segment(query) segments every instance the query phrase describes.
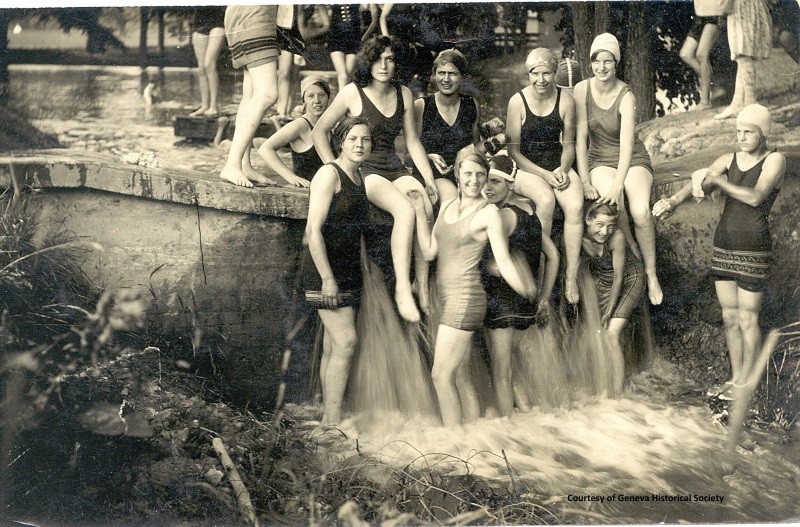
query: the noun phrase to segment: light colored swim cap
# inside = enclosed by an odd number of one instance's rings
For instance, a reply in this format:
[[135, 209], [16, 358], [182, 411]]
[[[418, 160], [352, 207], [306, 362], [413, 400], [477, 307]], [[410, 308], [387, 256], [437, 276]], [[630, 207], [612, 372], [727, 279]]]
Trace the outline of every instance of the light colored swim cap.
[[548, 49], [543, 47], [539, 47], [531, 51], [527, 56], [525, 64], [527, 71], [529, 72], [535, 68], [543, 65], [548, 67], [552, 73], [556, 72], [558, 61], [554, 53]]
[[742, 109], [738, 115], [736, 121], [737, 125], [742, 124], [748, 124], [758, 126], [761, 132], [765, 137], [769, 135], [771, 128], [772, 121], [770, 113], [768, 109], [762, 105], [758, 104], [751, 104]]
[[607, 51], [611, 53], [618, 64], [621, 59], [620, 47], [617, 38], [613, 35], [609, 33], [604, 33], [595, 37], [590, 48], [590, 57], [594, 56], [597, 51]]
[[[300, 90], [301, 98], [304, 98], [305, 92], [309, 87], [315, 84], [323, 85], [327, 87], [328, 85], [327, 81], [322, 77], [318, 75], [310, 75], [303, 78], [300, 84]], [[330, 94], [330, 88], [327, 89], [323, 88], [326, 93]]]

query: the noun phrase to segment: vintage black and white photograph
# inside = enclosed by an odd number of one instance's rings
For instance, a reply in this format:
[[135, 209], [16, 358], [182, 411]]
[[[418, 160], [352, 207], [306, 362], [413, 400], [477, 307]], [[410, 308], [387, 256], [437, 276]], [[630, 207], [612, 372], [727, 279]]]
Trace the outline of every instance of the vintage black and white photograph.
[[0, 520], [3, 525], [47, 527], [381, 526], [737, 524], [800, 523], [800, 0], [692, 0], [342, 4], [206, 5], [190, 0], [172, 6], [14, 0], [0, 8]]

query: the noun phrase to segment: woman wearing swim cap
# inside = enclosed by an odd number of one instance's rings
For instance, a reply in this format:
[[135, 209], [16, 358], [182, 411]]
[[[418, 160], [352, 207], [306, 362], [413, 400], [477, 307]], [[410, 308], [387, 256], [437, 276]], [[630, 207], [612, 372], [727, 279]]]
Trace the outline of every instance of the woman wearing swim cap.
[[508, 105], [506, 124], [506, 133], [509, 139], [508, 150], [518, 167], [515, 184], [516, 192], [534, 201], [536, 205], [536, 212], [545, 234], [550, 235], [555, 202], [561, 206], [565, 215], [564, 240], [566, 261], [565, 292], [568, 301], [575, 304], [578, 300], [577, 275], [582, 229], [583, 193], [580, 180], [572, 168], [575, 157], [575, 103], [572, 96], [558, 89], [554, 79], [558, 64], [557, 57], [547, 48], [536, 48], [528, 55], [525, 66], [527, 70], [530, 84], [511, 98]]
[[629, 213], [634, 220], [635, 233], [646, 271], [648, 294], [651, 303], [655, 305], [662, 303], [663, 295], [656, 271], [655, 231], [650, 210], [650, 199], [653, 177], [650, 157], [644, 145], [635, 134], [636, 116], [636, 100], [628, 85], [617, 77], [616, 71], [621, 59], [619, 43], [613, 35], [606, 33], [596, 36], [592, 44], [590, 54], [593, 77], [577, 84], [574, 94], [578, 113], [577, 139], [576, 146], [579, 173], [582, 180], [585, 198], [618, 206], [621, 214], [620, 227], [628, 236], [624, 191]]
[[770, 210], [776, 199], [786, 173], [786, 160], [783, 154], [767, 148], [767, 139], [772, 124], [769, 109], [754, 103], [744, 108], [737, 117], [736, 132], [739, 151], [722, 155], [709, 167], [698, 172], [693, 178], [702, 180], [702, 194], [690, 182], [674, 195], [660, 200], [653, 206], [653, 215], [660, 219], [668, 218], [679, 205], [693, 195], [699, 197], [713, 189], [721, 191], [725, 196], [723, 212], [714, 235], [714, 248], [711, 271], [714, 278], [717, 297], [721, 306], [731, 364], [732, 378], [717, 390], [720, 399], [730, 399], [732, 386], [750, 382], [756, 351], [760, 346], [759, 314], [772, 260], [772, 246], [768, 218]]
[[[328, 106], [330, 95], [330, 89], [328, 83], [322, 78], [318, 76], [308, 76], [303, 79], [300, 88], [301, 96], [304, 106], [304, 114], [290, 123], [282, 127], [259, 147], [258, 152], [272, 170], [283, 178], [291, 185], [299, 187], [310, 187], [310, 181], [323, 164], [314, 146], [311, 136], [314, 126], [319, 118]], [[292, 170], [288, 168], [278, 156], [277, 151], [290, 144], [292, 163]]]

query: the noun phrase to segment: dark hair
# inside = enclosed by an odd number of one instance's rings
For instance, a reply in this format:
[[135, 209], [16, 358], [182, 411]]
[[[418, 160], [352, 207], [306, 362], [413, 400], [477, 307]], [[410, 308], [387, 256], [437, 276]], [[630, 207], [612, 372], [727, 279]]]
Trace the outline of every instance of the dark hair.
[[503, 154], [495, 155], [491, 158], [490, 163], [491, 168], [494, 168], [509, 175], [513, 178], [515, 176], [516, 166], [513, 160], [510, 156]]
[[435, 76], [437, 68], [445, 64], [451, 64], [458, 69], [461, 75], [465, 75], [467, 72], [467, 59], [460, 51], [454, 48], [447, 49], [439, 53], [433, 61], [432, 72], [432, 76]]
[[370, 130], [370, 134], [372, 134], [372, 129], [367, 120], [361, 116], [353, 116], [342, 119], [335, 127], [332, 132], [332, 145], [337, 157], [341, 152], [341, 146], [349, 133], [355, 126], [364, 125]]
[[331, 94], [331, 90], [329, 85], [327, 82], [321, 81], [316, 81], [311, 84], [311, 86], [319, 86], [330, 99]]
[[598, 203], [596, 202], [591, 205], [588, 208], [585, 215], [586, 221], [591, 221], [600, 214], [605, 215], [613, 217], [617, 217], [619, 214], [618, 208], [613, 205], [605, 203]]
[[590, 55], [590, 60], [592, 61], [596, 60], [596, 58], [599, 54], [600, 53], [605, 51], [611, 54], [616, 66], [618, 62], [616, 58], [612, 52], [608, 50], [604, 49], [599, 49]]
[[364, 43], [355, 58], [355, 62], [352, 77], [356, 85], [362, 88], [368, 86], [373, 79], [371, 72], [372, 65], [379, 60], [381, 55], [388, 46], [391, 49], [395, 57], [395, 78], [397, 78], [402, 64], [403, 54], [403, 48], [400, 42], [392, 38], [380, 35], [372, 37]]

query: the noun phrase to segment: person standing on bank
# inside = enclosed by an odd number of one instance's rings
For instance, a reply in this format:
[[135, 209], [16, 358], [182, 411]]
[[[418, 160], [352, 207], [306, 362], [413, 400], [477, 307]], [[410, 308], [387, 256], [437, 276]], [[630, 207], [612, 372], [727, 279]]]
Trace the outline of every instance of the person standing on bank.
[[[269, 167], [290, 184], [299, 187], [309, 187], [311, 180], [323, 163], [314, 147], [311, 135], [314, 126], [329, 105], [330, 91], [329, 84], [320, 76], [306, 76], [301, 83], [300, 91], [304, 106], [304, 114], [287, 125], [282, 127], [272, 135], [259, 147], [258, 151]], [[276, 152], [287, 145], [291, 147], [292, 169], [287, 168]]]
[[475, 144], [479, 152], [483, 149], [478, 127], [480, 121], [478, 105], [474, 98], [459, 93], [462, 80], [467, 71], [467, 60], [461, 52], [455, 49], [449, 49], [439, 53], [433, 63], [432, 81], [436, 88], [436, 93], [417, 99], [414, 103], [417, 129], [433, 170], [438, 191], [442, 201], [449, 201], [457, 196], [455, 177], [452, 170], [456, 155], [463, 147]]
[[574, 94], [578, 109], [577, 154], [578, 168], [583, 184], [584, 198], [614, 205], [620, 209], [620, 222], [626, 222], [624, 192], [634, 224], [636, 237], [645, 267], [649, 300], [655, 306], [663, 301], [663, 294], [656, 272], [655, 231], [650, 209], [650, 197], [653, 180], [651, 160], [644, 145], [635, 134], [636, 106], [635, 97], [628, 85], [616, 77], [616, 70], [621, 58], [619, 43], [613, 35], [605, 33], [594, 38], [590, 53], [593, 78], [582, 81], [576, 86]]
[[680, 57], [696, 74], [698, 81], [698, 87], [700, 100], [698, 104], [694, 106], [694, 110], [705, 110], [712, 107], [711, 94], [711, 87], [713, 71], [710, 61], [710, 53], [717, 40], [719, 19], [719, 13], [715, 16], [700, 16], [704, 7], [703, 2], [694, 1], [695, 13], [691, 27], [679, 52]]
[[458, 155], [454, 165], [459, 186], [458, 198], [442, 204], [432, 232], [427, 228], [424, 198], [418, 190], [409, 193], [417, 218], [417, 232], [423, 254], [427, 260], [437, 259], [437, 282], [442, 305], [442, 311], [435, 344], [434, 361], [431, 374], [444, 425], [448, 427], [457, 427], [479, 417], [479, 405], [469, 369], [469, 354], [473, 333], [482, 326], [488, 301], [481, 284], [479, 265], [484, 248], [489, 241], [500, 274], [516, 293], [531, 302], [535, 301], [537, 293], [535, 282], [529, 277], [525, 279], [514, 264], [508, 249], [508, 241], [500, 212], [495, 205], [488, 205], [482, 194], [490, 167], [484, 157], [476, 153], [467, 151]]
[[195, 29], [192, 35], [192, 44], [198, 66], [198, 77], [201, 100], [201, 106], [188, 115], [192, 116], [216, 116], [219, 111], [218, 99], [219, 91], [219, 77], [217, 69], [217, 62], [225, 40], [224, 23], [225, 6], [209, 6], [197, 8], [195, 12]]
[[547, 48], [537, 48], [530, 52], [525, 62], [530, 84], [511, 98], [508, 105], [506, 124], [506, 132], [509, 141], [508, 150], [518, 167], [515, 183], [515, 189], [517, 193], [532, 200], [536, 205], [536, 213], [540, 220], [543, 233], [550, 235], [554, 210], [556, 200], [564, 212], [565, 277], [565, 295], [570, 303], [578, 302], [577, 274], [582, 228], [583, 193], [579, 178], [572, 168], [575, 157], [575, 101], [570, 95], [557, 88], [554, 77], [558, 66], [557, 57]]
[[754, 104], [744, 108], [737, 117], [736, 130], [739, 152], [721, 155], [711, 166], [693, 173], [691, 181], [674, 195], [660, 200], [653, 206], [653, 215], [660, 219], [670, 216], [679, 205], [693, 195], [700, 200], [711, 189], [717, 189], [725, 195], [723, 212], [715, 232], [711, 273], [715, 281], [717, 297], [721, 306], [733, 378], [717, 390], [721, 399], [730, 399], [732, 385], [744, 383], [750, 376], [761, 338], [759, 315], [772, 261], [772, 247], [768, 216], [784, 180], [786, 169], [786, 160], [783, 154], [767, 148], [767, 140], [771, 127], [771, 117], [768, 109], [762, 105]]
[[306, 296], [317, 308], [324, 328], [323, 353], [320, 368], [320, 377], [322, 384], [324, 412], [321, 424], [326, 425], [338, 423], [341, 419], [341, 406], [349, 372], [350, 362], [357, 346], [357, 337], [355, 325], [355, 311], [359, 303], [362, 281], [360, 262], [361, 238], [367, 219], [368, 202], [360, 166], [370, 155], [372, 144], [371, 130], [365, 119], [351, 116], [340, 123], [335, 133], [341, 152], [336, 159], [320, 168], [311, 183], [306, 230], [308, 245], [304, 254], [303, 273]]
[[[369, 122], [373, 132], [373, 152], [363, 164], [362, 170], [365, 175], [365, 186], [370, 202], [393, 216], [394, 223], [391, 238], [391, 250], [396, 283], [395, 300], [401, 317], [410, 322], [419, 321], [420, 315], [412, 294], [410, 278], [410, 266], [415, 217], [413, 207], [406, 196], [410, 190], [419, 190], [423, 194], [427, 219], [432, 217], [432, 202], [437, 200], [438, 194], [426, 153], [419, 139], [414, 122], [412, 94], [410, 90], [395, 81], [396, 57], [400, 50], [398, 44], [388, 37], [378, 36], [367, 41], [357, 55], [353, 82], [340, 91], [314, 127], [311, 138], [323, 162], [334, 158], [326, 135], [342, 117], [360, 115]], [[428, 287], [428, 263], [418, 256], [415, 262], [416, 280], [421, 306], [425, 311], [429, 308]], [[406, 147], [425, 184], [413, 177], [395, 151], [394, 140], [402, 131]]]

